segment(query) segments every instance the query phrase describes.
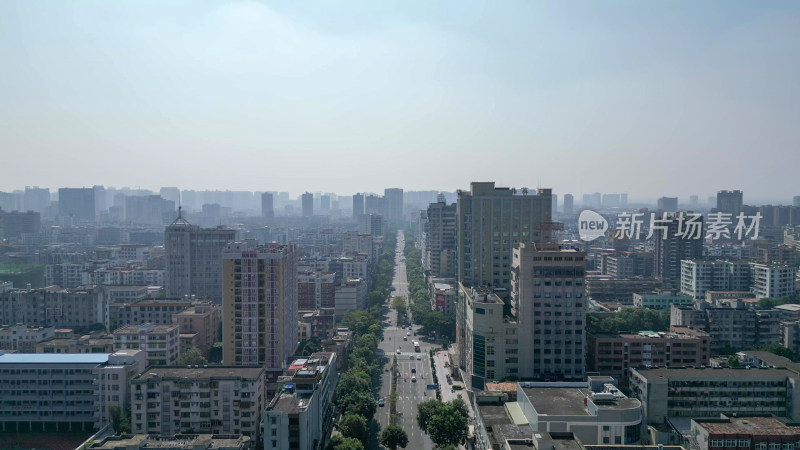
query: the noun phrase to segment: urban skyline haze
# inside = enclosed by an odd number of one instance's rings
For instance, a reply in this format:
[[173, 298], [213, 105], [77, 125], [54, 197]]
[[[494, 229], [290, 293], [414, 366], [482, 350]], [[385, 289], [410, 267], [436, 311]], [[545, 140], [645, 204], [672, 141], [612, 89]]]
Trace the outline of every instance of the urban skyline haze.
[[576, 2], [568, 4], [512, 2], [490, 7], [479, 2], [353, 2], [304, 5], [294, 2], [3, 2], [0, 6], [0, 56], [6, 69], [0, 88], [0, 141], [5, 169], [0, 190], [18, 189], [28, 185], [55, 187], [97, 184], [155, 188], [165, 185], [202, 189], [362, 192], [397, 186], [409, 190], [465, 190], [472, 180], [495, 180], [501, 186], [549, 187], [556, 193], [633, 192], [641, 198], [707, 196], [721, 189], [742, 189], [750, 199], [786, 198], [797, 192], [800, 80], [800, 5], [795, 2]]

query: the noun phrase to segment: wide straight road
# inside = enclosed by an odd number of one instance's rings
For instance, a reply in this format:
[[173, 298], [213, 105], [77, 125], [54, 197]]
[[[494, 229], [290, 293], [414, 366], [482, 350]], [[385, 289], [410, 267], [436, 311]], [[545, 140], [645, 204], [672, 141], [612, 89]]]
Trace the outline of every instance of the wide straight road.
[[[420, 431], [416, 423], [417, 403], [435, 397], [435, 391], [425, 389], [428, 384], [433, 383], [430, 371], [431, 364], [429, 354], [432, 345], [416, 335], [418, 327], [405, 324], [397, 324], [397, 313], [392, 309], [384, 323], [384, 340], [380, 343], [379, 348], [388, 360], [383, 373], [381, 387], [379, 395], [385, 399], [385, 407], [379, 407], [376, 415], [382, 429], [388, 426], [390, 413], [389, 398], [391, 391], [391, 362], [393, 357], [397, 357], [399, 374], [397, 384], [398, 403], [397, 401], [398, 423], [408, 434], [409, 442], [406, 448], [417, 450], [431, 450], [433, 445], [429, 437]], [[403, 232], [398, 230], [396, 255], [392, 297], [401, 296], [408, 299], [408, 289], [403, 251], [405, 243]], [[413, 344], [414, 340], [420, 342], [420, 352], [415, 352]], [[392, 300], [387, 299], [387, 308]], [[412, 377], [416, 377], [416, 381], [412, 381]]]

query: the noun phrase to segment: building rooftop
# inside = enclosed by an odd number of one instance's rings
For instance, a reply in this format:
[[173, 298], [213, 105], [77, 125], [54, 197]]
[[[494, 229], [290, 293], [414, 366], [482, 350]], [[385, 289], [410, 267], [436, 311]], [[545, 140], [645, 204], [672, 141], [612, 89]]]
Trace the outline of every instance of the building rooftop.
[[800, 435], [800, 426], [792, 426], [773, 416], [767, 417], [734, 417], [723, 420], [717, 419], [694, 419], [694, 421], [713, 434], [741, 434], [764, 435], [774, 436], [777, 435]]
[[93, 444], [89, 448], [97, 450], [106, 450], [127, 449], [131, 448], [159, 450], [166, 449], [206, 450], [226, 448], [246, 448], [250, 440], [249, 436], [232, 435], [191, 434], [168, 436], [151, 436], [144, 434], [131, 435], [111, 436]]
[[149, 323], [142, 325], [129, 325], [121, 327], [114, 331], [114, 334], [128, 334], [151, 333], [167, 333], [180, 327], [178, 324], [160, 324], [158, 325]]
[[28, 353], [18, 353], [12, 354], [0, 352], [0, 364], [103, 364], [108, 362], [109, 357], [109, 353], [92, 353], [70, 354], [58, 354], [44, 353], [40, 354]]
[[[523, 388], [522, 390], [536, 410], [538, 414], [560, 416], [587, 416], [592, 415], [584, 401], [587, 397], [591, 399], [593, 392], [586, 388], [564, 387], [539, 387], [535, 388]], [[594, 403], [598, 409], [616, 409], [621, 410], [641, 407], [641, 403], [638, 399], [621, 397], [607, 402], [600, 402]]]
[[239, 378], [254, 379], [259, 377], [264, 371], [264, 367], [223, 366], [192, 366], [176, 367], [159, 366], [155, 367], [150, 367], [143, 373], [134, 379], [134, 381], [155, 379], [162, 378], [188, 378], [192, 379], [219, 378]]
[[786, 378], [800, 378], [800, 375], [787, 369], [779, 368], [741, 369], [723, 368], [661, 368], [639, 369], [631, 369], [649, 380], [676, 378], [707, 378], [722, 379], [769, 378], [781, 379]]
[[626, 333], [622, 333], [618, 336], [630, 339], [640, 338], [655, 339], [698, 339], [704, 335], [708, 337], [707, 333], [696, 331], [693, 333], [684, 333], [678, 330], [672, 330], [668, 332], [640, 331], [636, 334]]

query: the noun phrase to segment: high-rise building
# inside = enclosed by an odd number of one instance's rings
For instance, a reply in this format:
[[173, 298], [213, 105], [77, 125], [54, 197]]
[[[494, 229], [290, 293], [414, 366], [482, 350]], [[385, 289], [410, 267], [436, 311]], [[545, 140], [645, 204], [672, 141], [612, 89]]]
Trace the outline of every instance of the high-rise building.
[[385, 213], [387, 222], [392, 226], [401, 226], [404, 219], [404, 212], [403, 199], [404, 201], [403, 189], [397, 188], [388, 188], [384, 190]]
[[181, 198], [180, 195], [180, 190], [176, 187], [161, 187], [159, 191], [159, 195], [164, 199], [174, 202], [175, 205], [180, 205]]
[[266, 366], [268, 379], [273, 380], [284, 371], [287, 359], [297, 349], [297, 320], [298, 302], [296, 262], [297, 250], [294, 244], [285, 245], [275, 244], [258, 245], [256, 239], [228, 244], [222, 254], [224, 283], [223, 302], [223, 364], [242, 366]]
[[690, 198], [690, 206], [694, 208], [696, 208], [699, 204], [699, 197], [696, 195], [691, 195]]
[[383, 215], [377, 214], [364, 214], [360, 216], [359, 223], [359, 233], [364, 234], [369, 234], [376, 238], [385, 236], [386, 230], [386, 226]]
[[751, 270], [750, 263], [745, 261], [727, 261], [692, 259], [683, 259], [681, 263], [681, 293], [700, 301], [704, 300], [708, 291], [749, 291], [751, 284]]
[[681, 236], [680, 233], [684, 233], [687, 225], [679, 220], [673, 215], [668, 215], [668, 224], [655, 230], [653, 241], [655, 245], [654, 258], [654, 273], [657, 278], [663, 281], [671, 281], [681, 279], [681, 260], [701, 258], [702, 254], [703, 218], [699, 215], [696, 220], [699, 227], [699, 233], [689, 236]]
[[718, 191], [716, 199], [716, 206], [719, 211], [725, 213], [729, 213], [735, 216], [742, 212], [743, 200], [743, 193], [739, 190], [730, 191], [722, 190], [723, 191]]
[[800, 196], [794, 196], [793, 199], [793, 206], [798, 207], [800, 207]]
[[357, 193], [352, 196], [353, 202], [353, 208], [352, 206], [353, 214], [353, 219], [359, 220], [364, 213], [364, 194]]
[[459, 190], [457, 204], [457, 238], [458, 280], [469, 285], [485, 285], [508, 292], [510, 288], [510, 273], [512, 257], [512, 249], [521, 242], [548, 242], [551, 235], [551, 189], [539, 189], [537, 193], [529, 194], [527, 188], [518, 193], [515, 189], [495, 187], [495, 182], [473, 182], [469, 192]]
[[678, 197], [660, 197], [657, 202], [657, 208], [659, 211], [672, 212], [676, 212], [678, 208]]
[[92, 188], [59, 188], [59, 215], [70, 216], [77, 220], [93, 221], [96, 215], [95, 210], [95, 190]]
[[526, 378], [583, 380], [585, 361], [584, 347], [585, 339], [584, 294], [585, 252], [568, 249], [561, 249], [555, 244], [538, 244], [522, 242], [513, 252], [511, 306], [519, 324], [519, 341], [525, 349], [519, 353], [519, 378]]
[[40, 188], [37, 186], [32, 187], [26, 186], [25, 189], [23, 202], [24, 202], [24, 211], [32, 211], [40, 213], [44, 213], [50, 205], [50, 192], [49, 188]]
[[307, 192], [302, 195], [301, 199], [302, 201], [302, 217], [310, 217], [314, 215], [314, 197], [312, 193]]
[[753, 279], [752, 292], [759, 298], [779, 298], [792, 296], [796, 294], [795, 290], [797, 273], [797, 268], [791, 266], [772, 264], [762, 264], [754, 263], [751, 264]]
[[41, 222], [40, 213], [32, 211], [24, 212], [12, 211], [10, 213], [0, 209], [0, 239], [9, 238], [16, 239], [25, 234], [33, 234], [38, 233], [41, 229]]
[[274, 219], [274, 209], [273, 194], [269, 192], [265, 192], [261, 194], [261, 210], [262, 218], [269, 220]]
[[565, 194], [563, 200], [563, 210], [564, 214], [572, 214], [573, 212], [574, 198], [572, 194]]
[[199, 298], [211, 299], [215, 303], [220, 303], [222, 299], [222, 251], [228, 242], [236, 241], [236, 230], [225, 229], [221, 227], [213, 228], [203, 228], [191, 224], [183, 218], [179, 209], [178, 218], [166, 228], [164, 238], [165, 248], [166, 271], [165, 276], [167, 296], [175, 298], [187, 295], [195, 295]]
[[423, 257], [425, 261], [425, 266], [432, 277], [452, 278], [456, 276], [456, 204], [447, 205], [444, 201], [430, 204], [427, 210], [427, 230]]
[[385, 198], [374, 194], [370, 194], [365, 197], [365, 214], [385, 214]]
[[175, 209], [175, 203], [171, 201], [163, 199], [158, 195], [147, 195], [145, 196], [126, 196], [125, 201], [125, 213], [126, 221], [132, 224], [155, 225], [162, 225], [169, 222], [174, 217]]
[[320, 198], [320, 210], [323, 212], [330, 212], [331, 206], [331, 196], [326, 194], [327, 195], [322, 195]]
[[558, 198], [557, 194], [552, 194], [551, 209], [551, 216], [555, 216], [558, 210]]

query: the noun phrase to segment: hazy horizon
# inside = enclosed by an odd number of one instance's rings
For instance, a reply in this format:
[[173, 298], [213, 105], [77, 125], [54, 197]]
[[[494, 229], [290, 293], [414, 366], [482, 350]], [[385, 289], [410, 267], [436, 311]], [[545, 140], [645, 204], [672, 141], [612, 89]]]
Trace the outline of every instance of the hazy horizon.
[[409, 190], [468, 189], [471, 181], [496, 181], [499, 186], [552, 188], [557, 194], [597, 192], [628, 192], [644, 199], [698, 195], [701, 203], [721, 189], [742, 189], [746, 202], [768, 202], [800, 195], [798, 179], [800, 124], [800, 4], [796, 2], [509, 2], [498, 5], [479, 2], [341, 2], [317, 3], [236, 1], [112, 2], [9, 1], [0, 3], [0, 55], [5, 69], [0, 88], [0, 143], [4, 170], [0, 188], [3, 192], [35, 185], [52, 188], [85, 186], [86, 181], [107, 186], [181, 186], [186, 189], [310, 192], [381, 192], [394, 185]]

